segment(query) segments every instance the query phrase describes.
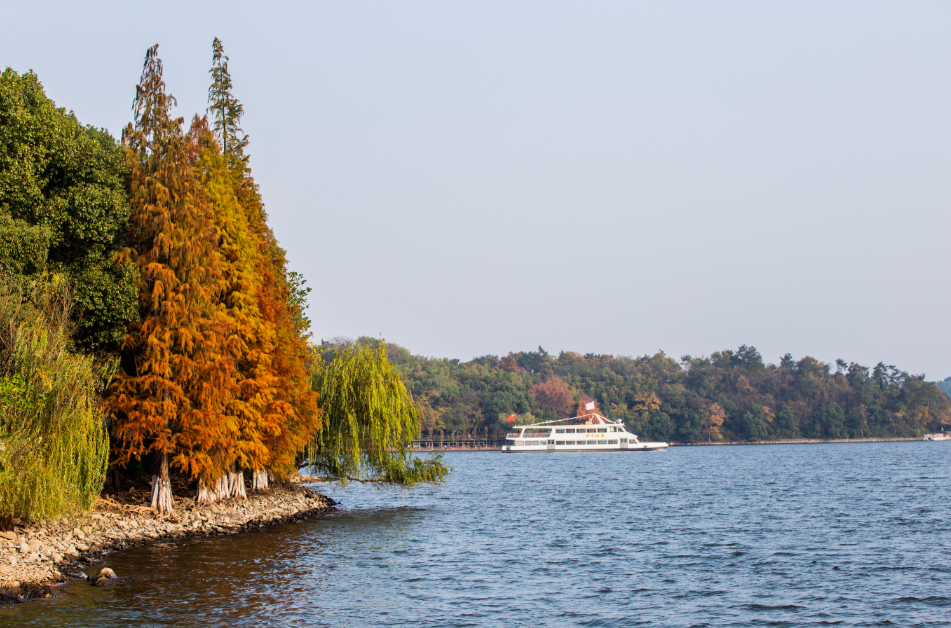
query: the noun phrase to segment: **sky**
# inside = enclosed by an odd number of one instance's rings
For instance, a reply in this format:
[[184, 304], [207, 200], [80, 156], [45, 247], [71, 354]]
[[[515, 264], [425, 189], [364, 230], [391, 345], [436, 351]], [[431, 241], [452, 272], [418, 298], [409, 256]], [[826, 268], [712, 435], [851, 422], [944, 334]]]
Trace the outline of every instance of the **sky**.
[[785, 353], [873, 365], [880, 361], [933, 380], [951, 376], [949, 268], [951, 217], [951, 2], [852, 1], [742, 2], [529, 1], [167, 2], [0, 0], [0, 67], [36, 71], [51, 98], [86, 122], [118, 135], [131, 118], [131, 105], [146, 49], [159, 42], [166, 82], [186, 120], [205, 111], [213, 37], [223, 40], [250, 143], [251, 166], [291, 268], [308, 278], [314, 339], [367, 335], [402, 344], [415, 354], [461, 359], [535, 349], [635, 356], [661, 351], [676, 358], [753, 344], [773, 364]]

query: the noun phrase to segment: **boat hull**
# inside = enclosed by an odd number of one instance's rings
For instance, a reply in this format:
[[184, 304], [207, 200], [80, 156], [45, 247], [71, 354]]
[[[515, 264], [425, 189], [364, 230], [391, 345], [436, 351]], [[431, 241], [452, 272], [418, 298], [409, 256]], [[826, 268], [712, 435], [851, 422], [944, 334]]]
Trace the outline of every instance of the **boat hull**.
[[668, 443], [638, 443], [628, 445], [624, 447], [617, 445], [603, 446], [599, 445], [593, 446], [560, 446], [556, 445], [546, 446], [525, 446], [503, 445], [501, 449], [502, 453], [583, 453], [616, 452], [657, 451], [662, 451], [668, 447]]

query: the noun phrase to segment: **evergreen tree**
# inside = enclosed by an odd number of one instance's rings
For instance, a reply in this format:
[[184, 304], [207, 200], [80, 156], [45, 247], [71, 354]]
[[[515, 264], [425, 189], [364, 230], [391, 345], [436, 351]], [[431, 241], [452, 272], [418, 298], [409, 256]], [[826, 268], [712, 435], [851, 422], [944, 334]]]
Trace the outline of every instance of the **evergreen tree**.
[[222, 42], [216, 37], [213, 42], [213, 65], [209, 72], [213, 79], [208, 91], [209, 111], [212, 118], [214, 132], [221, 146], [222, 151], [236, 169], [245, 169], [248, 158], [244, 154], [244, 149], [248, 144], [248, 138], [240, 127], [240, 121], [244, 111], [242, 106], [232, 93], [233, 84], [228, 68], [228, 57], [224, 55]]

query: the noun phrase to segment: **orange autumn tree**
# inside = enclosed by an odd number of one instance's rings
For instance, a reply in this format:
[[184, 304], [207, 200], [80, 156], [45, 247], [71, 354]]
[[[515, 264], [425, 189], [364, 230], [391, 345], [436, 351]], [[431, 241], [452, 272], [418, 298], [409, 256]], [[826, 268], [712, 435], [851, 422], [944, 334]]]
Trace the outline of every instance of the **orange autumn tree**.
[[148, 50], [134, 104], [135, 121], [122, 132], [129, 167], [133, 231], [130, 238], [134, 247], [126, 252], [133, 257], [141, 273], [139, 302], [140, 320], [133, 324], [123, 343], [122, 367], [105, 402], [113, 417], [112, 429], [116, 462], [121, 465], [151, 453], [156, 460], [151, 505], [158, 513], [173, 510], [168, 460], [191, 477], [214, 477], [220, 463], [212, 456], [225, 428], [223, 411], [234, 391], [229, 374], [234, 365], [225, 340], [228, 323], [217, 306], [222, 274], [211, 205], [194, 171], [200, 154], [194, 138], [183, 133], [183, 119], [170, 117], [176, 99], [166, 93], [157, 45]]
[[718, 403], [714, 403], [701, 409], [701, 424], [702, 432], [707, 438], [708, 442], [712, 440], [719, 440], [723, 439], [720, 429], [724, 422], [726, 415], [722, 407]]
[[[235, 324], [234, 345], [240, 354], [234, 376], [240, 391], [229, 414], [234, 417], [237, 431], [235, 465], [252, 470], [252, 488], [261, 489], [267, 487], [269, 474], [283, 478], [296, 461], [298, 455], [320, 427], [316, 393], [310, 388], [307, 330], [299, 321], [306, 321], [293, 302], [285, 254], [267, 223], [267, 216], [258, 188], [253, 179], [245, 150], [249, 142], [239, 125], [244, 109], [232, 93], [232, 82], [221, 42], [216, 38], [213, 43], [212, 83], [209, 89], [209, 113], [222, 160], [218, 166], [227, 165], [234, 202], [215, 215], [242, 229], [242, 235], [231, 236], [223, 223], [219, 226], [229, 264], [240, 264], [242, 268], [229, 283], [227, 305]], [[253, 277], [253, 281], [240, 281], [240, 276]]]
[[123, 142], [129, 164], [133, 229], [126, 255], [136, 261], [141, 272], [138, 322], [131, 327], [123, 344], [122, 371], [111, 388], [107, 404], [113, 418], [114, 456], [118, 465], [152, 454], [156, 460], [152, 505], [159, 513], [173, 510], [169, 464], [198, 483], [198, 502], [245, 496], [244, 469], [253, 471], [253, 488], [266, 488], [269, 476], [285, 477], [320, 427], [317, 395], [310, 387], [306, 319], [295, 304], [302, 301], [287, 273], [285, 255], [272, 232], [244, 150], [248, 142], [238, 126], [243, 109], [234, 97], [221, 42], [214, 40], [213, 84], [209, 92], [211, 120], [195, 117], [189, 132], [183, 133], [183, 119], [170, 116], [175, 99], [166, 93], [156, 46], [148, 51], [134, 106], [135, 122], [124, 131]]
[[[311, 441], [320, 428], [320, 412], [317, 406], [318, 394], [311, 389], [310, 372], [311, 353], [303, 332], [295, 323], [301, 319], [291, 301], [291, 292], [287, 277], [285, 255], [268, 228], [262, 242], [266, 255], [262, 256], [259, 274], [262, 280], [259, 296], [261, 310], [266, 319], [274, 328], [276, 340], [272, 356], [272, 371], [280, 383], [268, 407], [265, 421], [270, 428], [264, 437], [269, 457], [264, 470], [277, 477], [284, 477], [297, 459], [298, 455]], [[266, 485], [267, 475], [259, 472], [255, 477], [255, 486], [260, 488], [259, 483]], [[250, 200], [259, 200], [256, 188]]]
[[278, 383], [272, 372], [270, 356], [274, 349], [275, 333], [263, 318], [258, 305], [259, 278], [256, 273], [258, 252], [256, 239], [235, 196], [232, 174], [206, 119], [196, 117], [189, 133], [200, 151], [195, 174], [213, 210], [213, 220], [220, 259], [221, 275], [218, 293], [219, 307], [225, 322], [225, 342], [233, 367], [229, 374], [232, 394], [227, 397], [223, 410], [224, 418], [210, 454], [219, 475], [209, 480], [200, 478], [197, 499], [201, 502], [210, 502], [225, 497], [245, 497], [243, 469], [260, 467], [269, 455], [261, 437], [268, 429], [262, 423], [263, 413]]

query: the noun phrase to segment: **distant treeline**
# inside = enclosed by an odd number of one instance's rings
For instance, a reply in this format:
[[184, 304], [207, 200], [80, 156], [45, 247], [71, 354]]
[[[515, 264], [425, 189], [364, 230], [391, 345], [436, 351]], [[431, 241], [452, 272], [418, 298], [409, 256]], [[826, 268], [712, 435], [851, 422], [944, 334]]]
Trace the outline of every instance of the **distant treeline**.
[[[830, 365], [808, 356], [797, 360], [787, 353], [778, 364], [767, 364], [753, 346], [716, 352], [708, 357], [683, 356], [679, 361], [660, 353], [652, 356], [631, 357], [563, 352], [554, 357], [543, 349], [500, 356], [488, 355], [466, 362], [417, 356], [397, 345], [388, 345], [389, 359], [400, 368], [413, 394], [422, 407], [424, 430], [454, 432], [477, 430], [481, 434], [497, 435], [504, 432], [508, 417], [514, 413], [519, 424], [550, 420], [575, 414], [579, 404], [593, 399], [608, 417], [621, 420], [636, 433], [648, 439], [688, 442], [725, 439], [748, 440], [803, 438], [837, 439], [862, 437], [917, 436], [951, 422], [951, 403], [936, 384], [883, 363], [870, 367], [838, 360]], [[334, 343], [320, 345], [325, 354], [333, 353]], [[373, 343], [373, 339], [361, 338], [358, 342]]]
[[949, 377], [944, 380], [937, 382], [937, 385], [942, 392], [950, 398], [951, 398], [951, 377]]

